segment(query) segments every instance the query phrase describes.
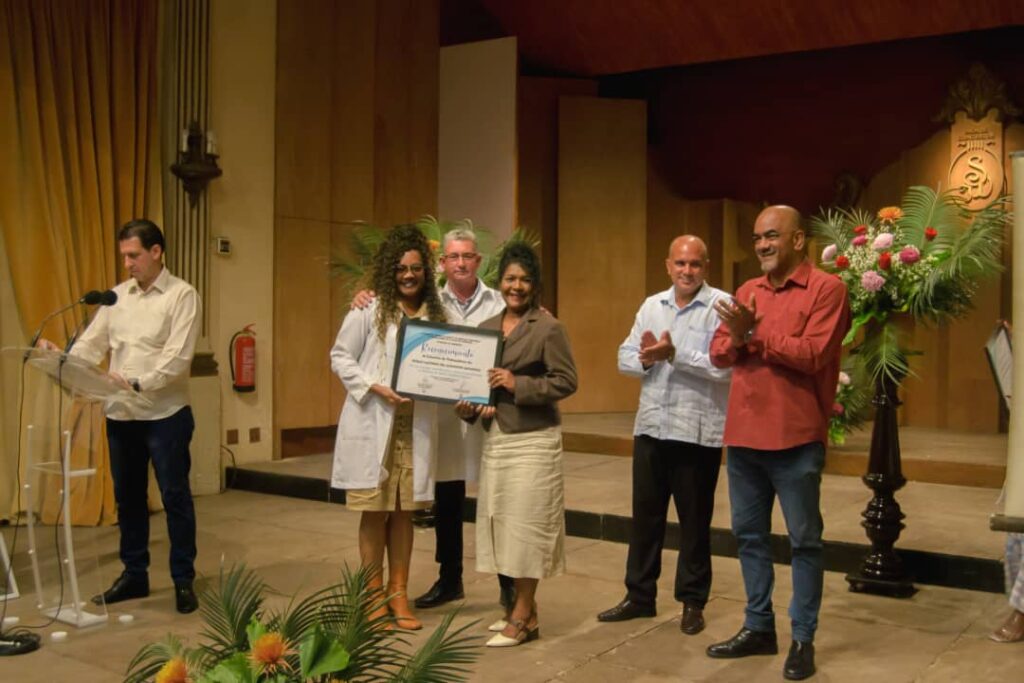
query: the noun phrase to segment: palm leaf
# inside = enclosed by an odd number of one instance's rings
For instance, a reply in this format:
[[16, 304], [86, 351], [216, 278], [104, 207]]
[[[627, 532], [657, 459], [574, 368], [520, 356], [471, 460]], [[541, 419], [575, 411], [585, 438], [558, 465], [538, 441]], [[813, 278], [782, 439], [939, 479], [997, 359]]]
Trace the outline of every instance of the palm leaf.
[[886, 323], [880, 325], [869, 333], [865, 335], [864, 340], [857, 350], [865, 369], [866, 374], [871, 380], [872, 384], [878, 381], [883, 376], [898, 385], [905, 377], [912, 374], [906, 355], [899, 342], [898, 332], [893, 324]]
[[494, 250], [483, 256], [478, 273], [478, 278], [491, 288], [497, 288], [499, 275], [498, 270], [501, 258], [506, 247], [510, 244], [517, 242], [525, 243], [535, 250], [539, 249], [541, 242], [539, 234], [531, 229], [521, 226], [515, 229], [507, 240], [503, 242]]
[[448, 683], [467, 680], [469, 673], [467, 666], [475, 661], [479, 655], [479, 637], [464, 634], [478, 622], [471, 622], [454, 631], [448, 633], [457, 611], [453, 611], [444, 617], [441, 623], [422, 646], [409, 660], [393, 679], [403, 683]]
[[823, 215], [819, 214], [810, 219], [809, 226], [811, 236], [821, 238], [826, 245], [834, 244], [840, 253], [847, 249], [849, 241], [849, 232], [847, 226], [848, 221], [846, 213], [840, 210], [828, 209]]
[[201, 650], [190, 650], [184, 647], [182, 640], [176, 636], [170, 634], [163, 640], [143, 646], [133, 658], [127, 668], [124, 683], [143, 683], [154, 679], [156, 675], [166, 662], [176, 657], [184, 659], [188, 671], [200, 671], [205, 668], [205, 653]]
[[223, 658], [237, 651], [245, 650], [248, 645], [247, 627], [254, 619], [259, 621], [266, 586], [256, 574], [243, 564], [234, 566], [225, 574], [222, 567], [218, 585], [200, 595], [200, 610], [206, 625], [201, 634], [213, 642], [202, 647], [216, 658]]
[[[905, 193], [902, 206], [904, 214], [897, 224], [903, 233], [903, 239], [905, 243], [919, 246], [922, 254], [938, 251], [948, 248], [960, 230], [957, 207], [951, 193], [939, 193], [927, 186], [911, 186]], [[933, 241], [925, 241], [925, 231], [930, 226], [939, 233]]]

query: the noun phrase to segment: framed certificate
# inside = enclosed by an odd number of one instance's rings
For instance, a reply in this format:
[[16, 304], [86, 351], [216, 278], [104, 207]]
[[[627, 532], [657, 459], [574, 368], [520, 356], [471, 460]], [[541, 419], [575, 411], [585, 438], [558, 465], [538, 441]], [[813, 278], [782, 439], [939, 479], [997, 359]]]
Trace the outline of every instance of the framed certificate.
[[463, 400], [489, 406], [492, 402], [492, 392], [488, 379], [488, 370], [497, 366], [501, 359], [502, 341], [500, 331], [432, 322], [416, 319], [404, 318], [400, 326], [397, 341], [397, 350], [391, 386], [399, 394], [413, 399], [449, 403]]

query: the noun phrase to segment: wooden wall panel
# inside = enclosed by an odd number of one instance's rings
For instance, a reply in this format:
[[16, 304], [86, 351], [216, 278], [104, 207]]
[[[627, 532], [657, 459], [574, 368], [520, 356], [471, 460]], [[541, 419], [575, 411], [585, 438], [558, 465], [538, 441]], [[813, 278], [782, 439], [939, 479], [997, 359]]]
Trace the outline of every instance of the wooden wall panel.
[[638, 305], [644, 297], [646, 286], [645, 262], [647, 217], [646, 184], [646, 107], [643, 101], [572, 97], [559, 100], [558, 286], [559, 290], [559, 316], [568, 329], [580, 377], [580, 391], [562, 404], [566, 412], [607, 412], [635, 410], [639, 384], [617, 373], [617, 347], [630, 328]]
[[367, 28], [376, 25], [376, 0], [348, 0], [345, 11], [335, 10], [331, 67], [331, 111], [330, 220], [337, 222], [373, 219], [374, 176], [375, 62], [376, 33]]
[[279, 3], [276, 148], [275, 301], [275, 456], [280, 456], [281, 431], [289, 431], [289, 454], [300, 455], [308, 448], [323, 448], [325, 431], [335, 426], [345, 394], [340, 382], [329, 370], [328, 352], [348, 306], [337, 281], [330, 280], [326, 263], [346, 250], [355, 219], [385, 226], [437, 211], [437, 129], [439, 36], [437, 0], [353, 0], [346, 2], [311, 0]]
[[332, 22], [323, 18], [331, 17], [334, 4], [331, 0], [310, 0], [302, 2], [279, 2], [278, 10], [275, 151], [275, 216], [330, 220], [331, 138], [331, 86]]
[[329, 350], [337, 328], [331, 329], [333, 321], [330, 310], [330, 281], [324, 257], [329, 250], [330, 238], [329, 223], [278, 217], [275, 226], [275, 269], [281, 276], [275, 278], [274, 410], [276, 430], [327, 425], [336, 420], [337, 415], [331, 415], [330, 402], [332, 376], [329, 371]]
[[375, 126], [374, 213], [377, 224], [388, 225], [413, 221], [424, 213], [437, 214], [437, 125], [438, 119], [439, 11], [437, 3], [414, 0], [378, 0], [377, 5], [374, 107], [376, 113]]
[[557, 315], [558, 193], [558, 103], [560, 96], [597, 96], [597, 82], [593, 80], [520, 77], [518, 84], [517, 145], [518, 149], [517, 198], [517, 212], [516, 225], [527, 228], [539, 234], [541, 239], [542, 278], [545, 284], [544, 305]]

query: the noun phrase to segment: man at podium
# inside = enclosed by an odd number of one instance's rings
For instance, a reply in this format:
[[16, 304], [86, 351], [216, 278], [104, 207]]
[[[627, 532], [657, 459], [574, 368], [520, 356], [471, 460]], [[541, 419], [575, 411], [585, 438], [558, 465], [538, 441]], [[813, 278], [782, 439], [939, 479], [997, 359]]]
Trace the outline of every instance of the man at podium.
[[[198, 332], [201, 306], [197, 291], [189, 284], [171, 274], [163, 264], [164, 238], [160, 229], [150, 220], [131, 220], [118, 233], [119, 250], [130, 278], [115, 287], [116, 304], [102, 307], [69, 353], [96, 365], [110, 353], [110, 375], [123, 386], [149, 399], [149, 405], [110, 402], [106, 407], [108, 444], [120, 532], [120, 558], [125, 569], [106, 592], [93, 598], [94, 603], [112, 603], [148, 596], [149, 537], [148, 464], [153, 464], [166, 515], [170, 548], [170, 571], [175, 587], [176, 610], [185, 614], [193, 611], [199, 606], [193, 590], [196, 528], [195, 514], [189, 482], [190, 460], [189, 446], [194, 427], [188, 389], [191, 364]], [[55, 348], [51, 342], [43, 340], [41, 346]]]

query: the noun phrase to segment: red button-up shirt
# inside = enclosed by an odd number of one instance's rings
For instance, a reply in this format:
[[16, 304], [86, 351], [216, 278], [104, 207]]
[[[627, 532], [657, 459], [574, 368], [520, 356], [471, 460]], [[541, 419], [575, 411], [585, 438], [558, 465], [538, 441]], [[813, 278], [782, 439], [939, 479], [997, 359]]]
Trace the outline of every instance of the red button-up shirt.
[[850, 314], [845, 285], [836, 277], [814, 268], [806, 259], [780, 287], [775, 288], [765, 276], [746, 281], [736, 292], [735, 300], [746, 305], [754, 293], [757, 313], [761, 317], [748, 344], [741, 348], [733, 346], [727, 326], [723, 322], [716, 331], [710, 347], [710, 360], [716, 367], [733, 367], [724, 438], [724, 444], [763, 450], [780, 450], [816, 441], [825, 443], [829, 418], [836, 393], [842, 341], [850, 326]]

